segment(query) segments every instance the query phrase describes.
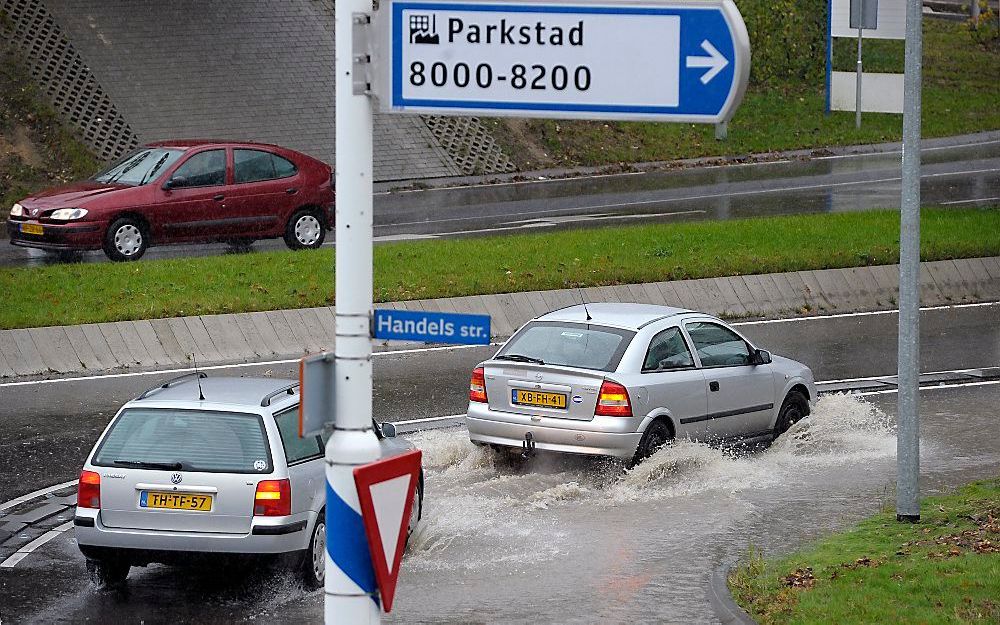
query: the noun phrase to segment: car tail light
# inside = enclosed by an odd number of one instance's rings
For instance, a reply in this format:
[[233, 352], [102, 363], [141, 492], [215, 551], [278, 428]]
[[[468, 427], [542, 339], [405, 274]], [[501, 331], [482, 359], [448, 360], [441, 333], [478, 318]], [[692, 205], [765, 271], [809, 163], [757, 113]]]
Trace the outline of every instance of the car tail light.
[[78, 485], [78, 493], [77, 497], [78, 507], [97, 509], [101, 508], [100, 487], [100, 475], [95, 472], [85, 470], [81, 472]]
[[287, 478], [279, 480], [264, 480], [259, 482], [256, 489], [254, 505], [254, 516], [286, 516], [291, 514], [291, 493], [290, 482]]
[[604, 416], [631, 417], [632, 414], [629, 397], [627, 390], [623, 385], [611, 381], [605, 380], [601, 386], [595, 411], [595, 415]]
[[486, 403], [488, 402], [485, 384], [485, 379], [484, 368], [478, 367], [473, 370], [470, 384], [469, 400], [475, 402]]

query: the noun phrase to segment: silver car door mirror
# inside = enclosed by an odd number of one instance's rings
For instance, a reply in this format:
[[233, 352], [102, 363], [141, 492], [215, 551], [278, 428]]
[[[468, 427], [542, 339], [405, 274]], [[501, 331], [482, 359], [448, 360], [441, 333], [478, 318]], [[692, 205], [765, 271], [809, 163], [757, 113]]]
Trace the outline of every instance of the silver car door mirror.
[[393, 423], [385, 422], [380, 425], [383, 436], [387, 438], [396, 438], [396, 429]]
[[767, 350], [756, 350], [756, 360], [755, 364], [770, 364], [772, 361], [771, 355]]

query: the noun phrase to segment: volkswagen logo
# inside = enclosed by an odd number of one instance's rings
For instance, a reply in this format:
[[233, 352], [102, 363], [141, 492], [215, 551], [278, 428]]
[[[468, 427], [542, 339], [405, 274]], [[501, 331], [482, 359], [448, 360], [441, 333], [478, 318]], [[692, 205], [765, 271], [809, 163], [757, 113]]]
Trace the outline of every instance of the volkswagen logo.
[[173, 484], [177, 484], [181, 483], [182, 479], [182, 475], [179, 473], [173, 473], [171, 476], [171, 481]]

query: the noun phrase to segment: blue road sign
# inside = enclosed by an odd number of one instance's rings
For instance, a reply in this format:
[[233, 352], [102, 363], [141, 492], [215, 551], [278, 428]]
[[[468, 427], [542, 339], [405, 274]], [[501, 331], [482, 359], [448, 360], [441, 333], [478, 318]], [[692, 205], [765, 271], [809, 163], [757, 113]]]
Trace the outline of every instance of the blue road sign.
[[511, 3], [390, 0], [376, 13], [375, 88], [383, 110], [391, 112], [601, 119], [638, 119], [685, 122], [718, 122], [728, 120], [742, 99], [749, 75], [750, 58], [749, 41], [744, 21], [732, 0], [706, 0], [629, 4], [542, 2]]
[[375, 339], [390, 340], [415, 341], [433, 343], [466, 344], [490, 344], [490, 317], [486, 315], [424, 312], [383, 309], [375, 309], [373, 321], [373, 335]]

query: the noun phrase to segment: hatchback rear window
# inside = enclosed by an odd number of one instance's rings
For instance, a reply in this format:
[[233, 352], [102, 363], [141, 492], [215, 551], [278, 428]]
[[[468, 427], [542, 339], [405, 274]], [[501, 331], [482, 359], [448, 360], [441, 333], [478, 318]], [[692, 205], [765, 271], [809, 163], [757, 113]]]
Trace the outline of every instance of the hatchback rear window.
[[539, 322], [531, 322], [511, 338], [495, 358], [510, 360], [540, 360], [545, 364], [569, 366], [594, 370], [611, 371], [616, 369], [627, 347], [635, 333], [627, 330], [594, 325], [559, 322]]
[[269, 473], [273, 469], [262, 418], [258, 415], [237, 413], [166, 409], [136, 408], [125, 410], [115, 422], [96, 454], [93, 464], [100, 466], [154, 468], [148, 465], [180, 465], [179, 470], [190, 471], [243, 473]]

